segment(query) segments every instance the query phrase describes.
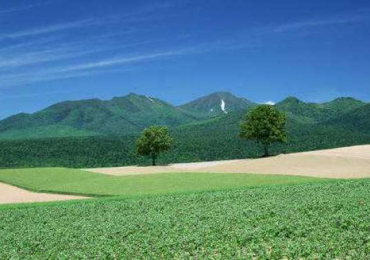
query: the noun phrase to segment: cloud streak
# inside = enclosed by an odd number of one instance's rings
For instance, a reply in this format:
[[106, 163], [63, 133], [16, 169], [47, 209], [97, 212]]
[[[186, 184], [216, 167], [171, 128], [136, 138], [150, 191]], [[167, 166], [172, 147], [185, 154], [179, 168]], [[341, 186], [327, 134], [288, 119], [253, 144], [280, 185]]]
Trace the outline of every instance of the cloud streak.
[[19, 12], [26, 11], [37, 7], [45, 5], [50, 3], [52, 1], [48, 0], [50, 1], [45, 1], [37, 2], [32, 4], [24, 5], [12, 8], [0, 10], [0, 17], [6, 15], [10, 15], [14, 13]]
[[[137, 42], [119, 45], [120, 46], [114, 46], [107, 44], [103, 41], [103, 43], [96, 46], [95, 45], [87, 48], [89, 46], [88, 41], [79, 41], [77, 42], [64, 44], [61, 46], [56, 46], [42, 49], [30, 50], [22, 50], [22, 46], [19, 46], [17, 51], [11, 51], [11, 49], [0, 50], [0, 71], [9, 70], [25, 66], [51, 62], [52, 61], [57, 61], [69, 59], [74, 59], [79, 57], [88, 56], [92, 54], [101, 53], [103, 52], [139, 46], [151, 43], [151, 41]], [[25, 46], [27, 49], [28, 45]]]
[[262, 33], [285, 33], [303, 30], [314, 29], [320, 27], [330, 26], [335, 25], [344, 25], [358, 23], [369, 20], [368, 11], [364, 14], [357, 13], [355, 14], [346, 15], [339, 17], [332, 17], [324, 19], [309, 20], [305, 21], [301, 21], [289, 23], [273, 26], [268, 27], [261, 30]]
[[[124, 56], [120, 56], [89, 62], [85, 62], [77, 64], [61, 66], [47, 69], [38, 69], [21, 73], [16, 73], [0, 76], [0, 80], [2, 83], [2, 87], [8, 87], [37, 82], [57, 79], [96, 75], [100, 73], [100, 70], [104, 71], [104, 69], [118, 68], [130, 71], [132, 64], [138, 64], [182, 56], [185, 55], [195, 55], [210, 52], [224, 50], [228, 50], [242, 47], [239, 45], [235, 45], [231, 42], [222, 42], [210, 42], [188, 47], [173, 50], [151, 53], [142, 55]], [[129, 66], [123, 68], [121, 66]], [[245, 48], [249, 47], [247, 44]]]
[[84, 28], [90, 26], [97, 25], [101, 23], [97, 20], [91, 19], [86, 19], [84, 20], [83, 20], [72, 22], [67, 23], [59, 24], [43, 27], [36, 28], [28, 30], [20, 31], [12, 33], [0, 35], [0, 41], [4, 40], [5, 39], [15, 39], [25, 37], [36, 36], [44, 34], [48, 34], [63, 31], [80, 28]]
[[[129, 64], [142, 62], [166, 57], [170, 57], [181, 54], [181, 51], [170, 51], [168, 52], [162, 52], [151, 54], [145, 55], [141, 55], [129, 57], [124, 57], [108, 59], [94, 62], [77, 64], [77, 65], [62, 66], [44, 70], [37, 70], [29, 72], [0, 76], [0, 80], [3, 87], [13, 86], [25, 84], [34, 82], [50, 80], [57, 79], [78, 77], [85, 76], [90, 76], [99, 73], [99, 69], [103, 69], [109, 67], [116, 66], [120, 65], [120, 66]], [[124, 69], [130, 70], [130, 68], [126, 68]]]
[[[1, 87], [6, 87], [51, 80], [89, 76], [103, 73], [114, 68], [129, 71], [133, 65], [187, 55], [197, 55], [212, 52], [259, 47], [261, 44], [253, 44], [251, 39], [258, 38], [252, 31], [243, 39], [234, 35], [228, 37], [240, 40], [224, 40], [227, 36], [220, 40], [215, 40], [193, 45], [173, 48], [169, 47], [158, 51], [147, 49], [143, 52], [135, 49], [135, 54], [121, 53], [123, 48], [149, 44], [152, 40], [134, 42], [127, 40], [123, 43], [122, 39], [112, 44], [107, 40], [123, 34], [117, 32], [102, 34], [89, 39], [75, 37], [80, 41], [70, 42], [57, 32], [68, 32], [89, 27], [103, 25], [110, 23], [127, 22], [126, 25], [134, 22], [152, 19], [152, 15], [158, 16], [158, 10], [166, 10], [176, 5], [171, 2], [160, 4], [151, 4], [127, 13], [123, 14], [97, 18], [83, 19], [65, 23], [51, 25], [0, 35], [0, 41], [6, 39], [19, 40], [20, 43], [3, 47], [0, 51], [0, 77]], [[262, 34], [279, 34], [315, 28], [325, 26], [355, 23], [365, 20], [367, 16], [358, 14], [344, 16], [318, 20], [300, 21], [255, 30]], [[107, 57], [112, 54], [112, 50], [116, 51], [114, 57], [98, 59], [98, 54], [103, 54]], [[38, 6], [34, 4], [35, 5], [24, 6], [23, 11]], [[9, 14], [23, 8], [6, 10]], [[131, 29], [126, 31], [128, 32], [133, 33]], [[76, 58], [82, 58], [79, 62]], [[50, 1], [37, 4], [46, 3]]]
[[136, 67], [131, 67], [127, 68], [111, 69], [104, 70], [82, 71], [69, 71], [67, 74], [62, 71], [55, 70], [53, 71], [46, 71], [44, 72], [40, 71], [32, 73], [15, 74], [7, 77], [0, 77], [0, 80], [5, 84], [1, 85], [5, 88], [11, 86], [16, 86], [35, 83], [51, 81], [55, 80], [68, 79], [82, 77], [88, 77], [94, 75], [108, 74], [115, 73], [129, 72], [133, 71], [137, 69]]
[[[77, 29], [81, 29], [89, 27], [106, 25], [107, 24], [123, 22], [130, 23], [142, 21], [147, 20], [152, 18], [151, 15], [156, 14], [157, 11], [172, 8], [175, 4], [168, 2], [160, 4], [151, 4], [133, 11], [122, 14], [110, 15], [105, 17], [84, 19], [75, 21], [51, 25], [15, 32], [0, 35], [0, 41], [7, 39], [15, 39], [27, 37], [32, 37], [42, 35], [55, 33]], [[30, 5], [12, 9], [4, 10], [3, 13], [10, 13], [22, 10], [26, 10], [41, 5], [51, 2], [49, 1], [45, 2], [41, 2], [37, 4]]]

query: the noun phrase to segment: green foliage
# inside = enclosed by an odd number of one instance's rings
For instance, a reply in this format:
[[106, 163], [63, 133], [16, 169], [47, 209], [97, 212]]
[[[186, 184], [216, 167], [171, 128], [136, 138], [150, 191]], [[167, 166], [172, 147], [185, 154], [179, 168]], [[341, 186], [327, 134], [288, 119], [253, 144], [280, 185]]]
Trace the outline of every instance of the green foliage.
[[[80, 168], [111, 167], [133, 165], [146, 165], [150, 163], [146, 158], [137, 156], [134, 151], [137, 135], [130, 136], [105, 136], [70, 138], [60, 138], [28, 140], [0, 141], [0, 167], [4, 168], [35, 167], [67, 167]], [[182, 162], [191, 162], [251, 158], [260, 157], [260, 146], [253, 141], [240, 141], [238, 123], [242, 118], [242, 114], [234, 115], [230, 113], [227, 117], [214, 123], [185, 127], [178, 131], [170, 131], [171, 135], [176, 140], [171, 151], [165, 153], [158, 158], [158, 163], [163, 164]], [[273, 144], [270, 148], [270, 154], [275, 154], [297, 152], [321, 149], [327, 149], [346, 146], [365, 144], [370, 144], [370, 135], [352, 130], [346, 130], [332, 125], [300, 124], [288, 118], [287, 122], [288, 142], [283, 144]]]
[[83, 202], [69, 202], [46, 204], [35, 206], [9, 207], [0, 209], [0, 259], [192, 259], [367, 259], [370, 254], [369, 230], [370, 226], [370, 180], [357, 180], [355, 181], [344, 181], [238, 190], [200, 193], [188, 195], [176, 195], [124, 200], [118, 199], [106, 199]]
[[167, 173], [147, 175], [127, 176], [111, 176], [73, 169], [59, 168], [35, 168], [33, 169], [16, 169], [0, 170], [0, 181], [3, 182], [38, 192], [49, 192], [63, 194], [73, 194], [103, 196], [116, 196], [133, 197], [174, 193], [186, 193], [200, 191], [228, 189], [246, 187], [253, 187], [282, 184], [293, 184], [324, 181], [320, 179], [306, 177], [274, 175], [242, 174], [224, 174], [202, 173]]
[[359, 108], [350, 111], [330, 120], [324, 124], [329, 125], [334, 127], [338, 129], [339, 128], [345, 128], [354, 131], [359, 131], [366, 134], [370, 134], [370, 103]]
[[84, 130], [80, 130], [69, 126], [55, 125], [49, 125], [47, 126], [36, 126], [6, 131], [1, 134], [1, 140], [17, 140], [21, 136], [23, 140], [28, 139], [41, 139], [45, 138], [64, 137], [71, 137], [69, 136], [79, 137], [96, 136], [97, 133]]
[[269, 156], [268, 147], [273, 143], [283, 143], [287, 141], [286, 126], [286, 120], [285, 115], [277, 110], [273, 106], [267, 105], [262, 105], [248, 112], [246, 116], [244, 121], [240, 124], [241, 129], [240, 133], [240, 137], [249, 140], [254, 140], [260, 143], [264, 146], [265, 152], [264, 156]]
[[144, 156], [149, 156], [152, 160], [152, 165], [156, 165], [156, 160], [159, 154], [170, 150], [173, 142], [173, 139], [169, 136], [167, 127], [156, 126], [152, 126], [145, 129], [142, 134], [137, 140], [136, 145], [136, 154]]

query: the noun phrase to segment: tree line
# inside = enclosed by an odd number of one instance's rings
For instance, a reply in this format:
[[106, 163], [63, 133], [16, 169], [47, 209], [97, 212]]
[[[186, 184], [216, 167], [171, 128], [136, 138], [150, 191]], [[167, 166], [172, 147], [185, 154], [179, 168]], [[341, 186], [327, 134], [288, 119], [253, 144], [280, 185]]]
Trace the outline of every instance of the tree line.
[[[269, 156], [269, 148], [272, 143], [283, 143], [287, 142], [286, 122], [286, 118], [284, 114], [280, 112], [272, 106], [268, 105], [262, 105], [248, 112], [240, 125], [240, 137], [244, 139], [258, 142], [263, 146], [264, 152], [263, 156], [265, 157]], [[155, 126], [151, 126], [143, 131], [142, 135], [138, 139], [136, 145], [136, 151], [138, 155], [149, 156], [152, 160], [152, 165], [156, 166], [156, 160], [161, 153], [169, 151], [173, 143], [173, 139], [169, 136], [167, 127]]]
[[[133, 165], [147, 165], [152, 163], [152, 158], [138, 155], [137, 145], [138, 135], [131, 135], [127, 136], [107, 136], [54, 138], [0, 141], [0, 168], [41, 167], [63, 167], [80, 168], [111, 167]], [[156, 161], [161, 164], [235, 159], [250, 158], [257, 158], [264, 154], [263, 143], [257, 143], [256, 139], [250, 140], [240, 139], [244, 128], [233, 121], [228, 125], [214, 125], [207, 127], [194, 129], [190, 127], [179, 130], [167, 130], [167, 134], [172, 137], [171, 149], [156, 156]], [[284, 153], [298, 152], [319, 149], [326, 149], [345, 146], [364, 144], [370, 144], [370, 135], [354, 131], [321, 125], [298, 124], [286, 117], [285, 132], [289, 138], [282, 143], [278, 142], [269, 144], [268, 153], [272, 155]], [[248, 122], [248, 114], [239, 118], [244, 122]]]

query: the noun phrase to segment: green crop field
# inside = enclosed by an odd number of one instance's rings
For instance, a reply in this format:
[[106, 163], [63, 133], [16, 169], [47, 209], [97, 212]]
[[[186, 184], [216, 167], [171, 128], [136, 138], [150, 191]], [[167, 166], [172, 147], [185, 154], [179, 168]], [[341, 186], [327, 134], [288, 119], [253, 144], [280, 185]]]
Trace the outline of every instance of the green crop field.
[[325, 181], [322, 179], [304, 177], [273, 175], [242, 174], [223, 174], [201, 173], [171, 173], [147, 175], [129, 176], [122, 176], [118, 177], [92, 173], [80, 170], [61, 168], [36, 168], [34, 169], [16, 169], [0, 170], [0, 181], [34, 191], [59, 193], [68, 194], [118, 196], [133, 197], [145, 195], [153, 195], [175, 193], [185, 193], [197, 191], [213, 190], [270, 185], [285, 184], [294, 184], [312, 182]]
[[195, 193], [191, 194], [154, 196], [131, 199], [106, 198], [79, 202], [68, 202], [22, 206], [8, 206], [0, 208], [0, 259], [170, 259], [296, 259], [300, 258], [317, 259], [367, 259], [370, 254], [370, 179], [352, 181], [333, 181], [304, 184], [268, 186], [251, 189], [242, 189]]

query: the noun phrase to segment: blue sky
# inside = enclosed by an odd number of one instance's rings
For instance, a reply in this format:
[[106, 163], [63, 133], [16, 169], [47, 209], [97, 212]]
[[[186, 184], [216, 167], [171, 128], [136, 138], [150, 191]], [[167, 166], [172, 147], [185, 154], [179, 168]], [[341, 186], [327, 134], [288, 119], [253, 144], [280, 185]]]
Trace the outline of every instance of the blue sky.
[[157, 97], [174, 104], [180, 104], [200, 96], [216, 91], [228, 91], [257, 102], [278, 101], [292, 95], [307, 101], [322, 102], [341, 96], [350, 96], [370, 102], [370, 2], [347, 0], [317, 0], [307, 1], [285, 0], [276, 1], [218, 0], [126, 1], [116, 0], [40, 0], [28, 1], [1, 0], [0, 5], [0, 118], [21, 112], [32, 112], [59, 101], [93, 98], [109, 99], [114, 96], [122, 96], [131, 92]]

